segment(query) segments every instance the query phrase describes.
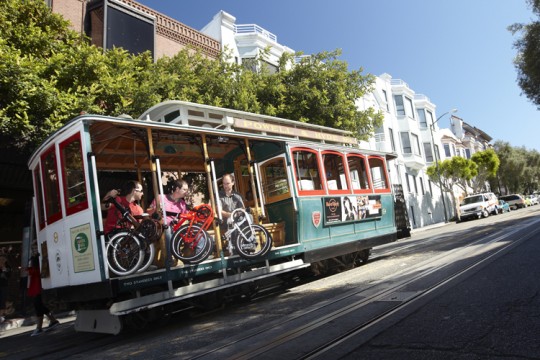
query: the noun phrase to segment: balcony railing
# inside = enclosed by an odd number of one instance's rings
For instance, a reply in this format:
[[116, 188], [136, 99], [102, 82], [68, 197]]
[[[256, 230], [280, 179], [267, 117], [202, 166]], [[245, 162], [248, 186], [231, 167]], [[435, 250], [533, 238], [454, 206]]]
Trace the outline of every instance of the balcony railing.
[[255, 24], [238, 24], [240, 25], [235, 25], [235, 33], [238, 34], [259, 34], [277, 43], [277, 36], [270, 32]]
[[386, 138], [384, 133], [375, 133], [373, 139], [374, 137], [375, 145], [375, 150], [379, 151], [388, 152], [392, 152], [391, 145], [387, 140], [386, 142]]

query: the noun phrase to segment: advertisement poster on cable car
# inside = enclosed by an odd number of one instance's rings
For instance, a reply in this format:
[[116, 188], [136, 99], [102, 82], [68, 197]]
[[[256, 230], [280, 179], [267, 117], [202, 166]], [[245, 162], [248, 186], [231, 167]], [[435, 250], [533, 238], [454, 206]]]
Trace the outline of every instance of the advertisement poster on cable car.
[[342, 221], [342, 202], [340, 197], [327, 197], [323, 198], [324, 204], [324, 216], [325, 224], [338, 223]]
[[366, 195], [362, 196], [327, 197], [322, 200], [324, 200], [324, 216], [325, 224], [333, 224], [360, 220], [364, 220], [381, 217], [383, 212], [382, 210], [381, 197], [380, 195]]
[[367, 196], [360, 196], [356, 197], [357, 204], [356, 207], [356, 212], [359, 220], [364, 219], [377, 218], [382, 216], [382, 212], [381, 195], [369, 195]]

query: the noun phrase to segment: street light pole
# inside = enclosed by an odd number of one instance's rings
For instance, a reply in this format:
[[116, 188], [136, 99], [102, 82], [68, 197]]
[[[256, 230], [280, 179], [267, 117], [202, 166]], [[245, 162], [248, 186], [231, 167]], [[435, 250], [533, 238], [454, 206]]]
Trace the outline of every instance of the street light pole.
[[439, 182], [439, 186], [440, 188], [443, 205], [443, 209], [445, 221], [445, 223], [448, 223], [448, 218], [446, 209], [445, 196], [444, 196], [442, 184], [440, 172], [438, 161], [437, 152], [435, 148], [434, 135], [433, 136], [434, 125], [446, 115], [448, 114], [457, 112], [457, 109], [453, 109], [438, 117], [435, 122], [434, 122], [430, 125], [430, 129], [432, 144], [432, 149], [435, 160], [436, 166], [436, 170]]

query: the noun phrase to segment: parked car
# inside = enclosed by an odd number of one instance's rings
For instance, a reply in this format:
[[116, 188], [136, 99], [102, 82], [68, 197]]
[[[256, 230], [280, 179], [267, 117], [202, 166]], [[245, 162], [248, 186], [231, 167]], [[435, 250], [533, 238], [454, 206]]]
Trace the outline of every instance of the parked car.
[[510, 206], [511, 209], [513, 210], [526, 207], [526, 205], [525, 201], [521, 195], [517, 194], [511, 194], [513, 195], [509, 195], [501, 196], [499, 197], [499, 201], [502, 200], [506, 201]]
[[465, 197], [460, 205], [460, 220], [465, 220], [471, 218], [476, 218], [487, 217], [491, 214], [498, 214], [498, 200], [496, 196], [492, 193], [481, 193]]
[[498, 209], [499, 213], [503, 214], [503, 213], [511, 211], [510, 206], [506, 201], [499, 199], [499, 204]]
[[539, 203], [539, 201], [537, 195], [531, 194], [532, 195], [528, 195], [527, 197], [531, 202], [532, 205], [538, 205]]

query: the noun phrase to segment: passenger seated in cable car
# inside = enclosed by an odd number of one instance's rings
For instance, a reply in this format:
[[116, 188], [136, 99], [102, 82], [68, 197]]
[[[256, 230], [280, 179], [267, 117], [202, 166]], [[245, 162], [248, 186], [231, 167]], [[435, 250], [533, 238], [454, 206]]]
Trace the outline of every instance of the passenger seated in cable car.
[[219, 199], [221, 203], [221, 213], [224, 223], [230, 217], [233, 210], [240, 208], [245, 208], [245, 206], [241, 195], [234, 190], [235, 179], [233, 174], [225, 174], [222, 179], [223, 189], [219, 193]]
[[[120, 192], [118, 190], [114, 189], [108, 192], [103, 199], [103, 201], [107, 201], [111, 197], [116, 199], [122, 206], [130, 210], [131, 214], [136, 217], [145, 214], [142, 208], [139, 204], [143, 196], [143, 189], [141, 183], [137, 181], [127, 181], [122, 188], [121, 193], [127, 195], [120, 196]], [[116, 229], [123, 227], [123, 217], [121, 212], [115, 207], [109, 203], [105, 203], [108, 208], [107, 215], [104, 226], [104, 232], [106, 234]]]
[[[184, 214], [188, 212], [187, 205], [185, 199], [189, 191], [189, 184], [184, 180], [174, 180], [166, 185], [166, 193], [163, 197], [163, 203], [166, 213], [166, 218], [164, 223], [169, 226], [175, 222], [180, 214]], [[152, 215], [155, 212], [157, 207], [156, 203], [156, 199], [154, 199], [151, 204], [147, 212]]]

